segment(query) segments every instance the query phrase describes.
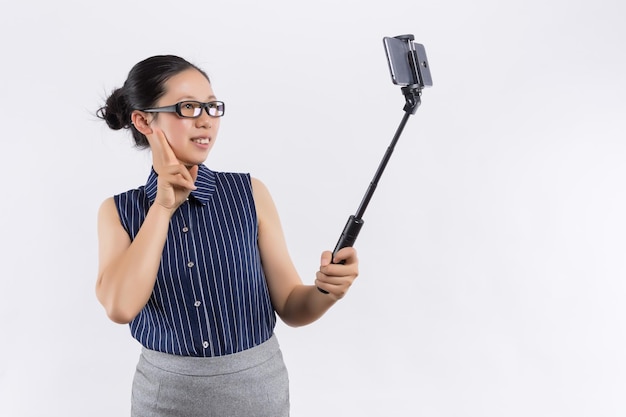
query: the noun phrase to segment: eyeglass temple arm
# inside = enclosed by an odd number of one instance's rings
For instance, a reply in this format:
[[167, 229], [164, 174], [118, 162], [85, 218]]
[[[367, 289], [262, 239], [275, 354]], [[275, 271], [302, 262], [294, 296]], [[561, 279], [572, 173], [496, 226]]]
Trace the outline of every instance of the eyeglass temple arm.
[[142, 110], [140, 111], [149, 112], [175, 112], [176, 110], [177, 105], [173, 105], [169, 106], [165, 106], [163, 107], [151, 108]]

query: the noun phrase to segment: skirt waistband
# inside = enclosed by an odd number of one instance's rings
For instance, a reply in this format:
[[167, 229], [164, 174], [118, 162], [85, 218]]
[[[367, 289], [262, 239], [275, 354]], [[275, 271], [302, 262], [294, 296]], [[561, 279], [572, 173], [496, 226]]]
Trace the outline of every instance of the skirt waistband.
[[275, 354], [280, 352], [280, 347], [276, 336], [272, 335], [267, 341], [259, 345], [241, 352], [217, 357], [195, 357], [175, 355], [151, 350], [144, 347], [141, 352], [141, 356], [152, 365], [165, 371], [183, 375], [196, 376], [211, 376], [228, 374], [237, 372], [254, 367], [272, 358]]

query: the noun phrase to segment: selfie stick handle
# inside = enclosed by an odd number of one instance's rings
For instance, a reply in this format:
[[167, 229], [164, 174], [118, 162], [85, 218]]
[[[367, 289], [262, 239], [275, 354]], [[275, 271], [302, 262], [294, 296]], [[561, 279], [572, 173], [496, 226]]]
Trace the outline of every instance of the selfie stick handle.
[[[406, 86], [401, 89], [405, 97], [406, 103], [404, 109], [405, 113], [390, 144], [387, 149], [367, 190], [355, 214], [350, 216], [344, 228], [333, 252], [333, 264], [335, 255], [341, 248], [353, 246], [364, 223], [362, 218], [369, 203], [374, 193], [380, 179], [394, 150], [396, 144], [410, 116], [416, 112], [420, 104], [421, 88], [417, 85]], [[329, 293], [318, 287], [319, 291], [325, 294]], [[339, 262], [344, 264], [344, 261]]]

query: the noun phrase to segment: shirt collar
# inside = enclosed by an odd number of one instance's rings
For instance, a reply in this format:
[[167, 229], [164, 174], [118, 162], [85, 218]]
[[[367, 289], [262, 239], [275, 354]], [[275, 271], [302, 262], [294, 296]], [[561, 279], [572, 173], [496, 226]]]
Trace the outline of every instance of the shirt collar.
[[[198, 174], [195, 184], [197, 189], [191, 192], [190, 197], [194, 199], [204, 206], [213, 194], [215, 190], [216, 182], [216, 174], [204, 165], [200, 164], [198, 167]], [[153, 168], [152, 168], [145, 186], [145, 191], [149, 201], [153, 203], [156, 197], [158, 175]]]

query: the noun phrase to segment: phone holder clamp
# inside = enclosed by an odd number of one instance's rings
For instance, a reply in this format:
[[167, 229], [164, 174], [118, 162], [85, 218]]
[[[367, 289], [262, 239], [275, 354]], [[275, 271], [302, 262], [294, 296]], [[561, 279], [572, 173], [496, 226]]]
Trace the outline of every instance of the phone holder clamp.
[[400, 88], [405, 98], [405, 105], [403, 110], [407, 113], [410, 113], [411, 115], [415, 114], [417, 110], [421, 103], [421, 96], [422, 90], [421, 86], [417, 85], [411, 85]]

